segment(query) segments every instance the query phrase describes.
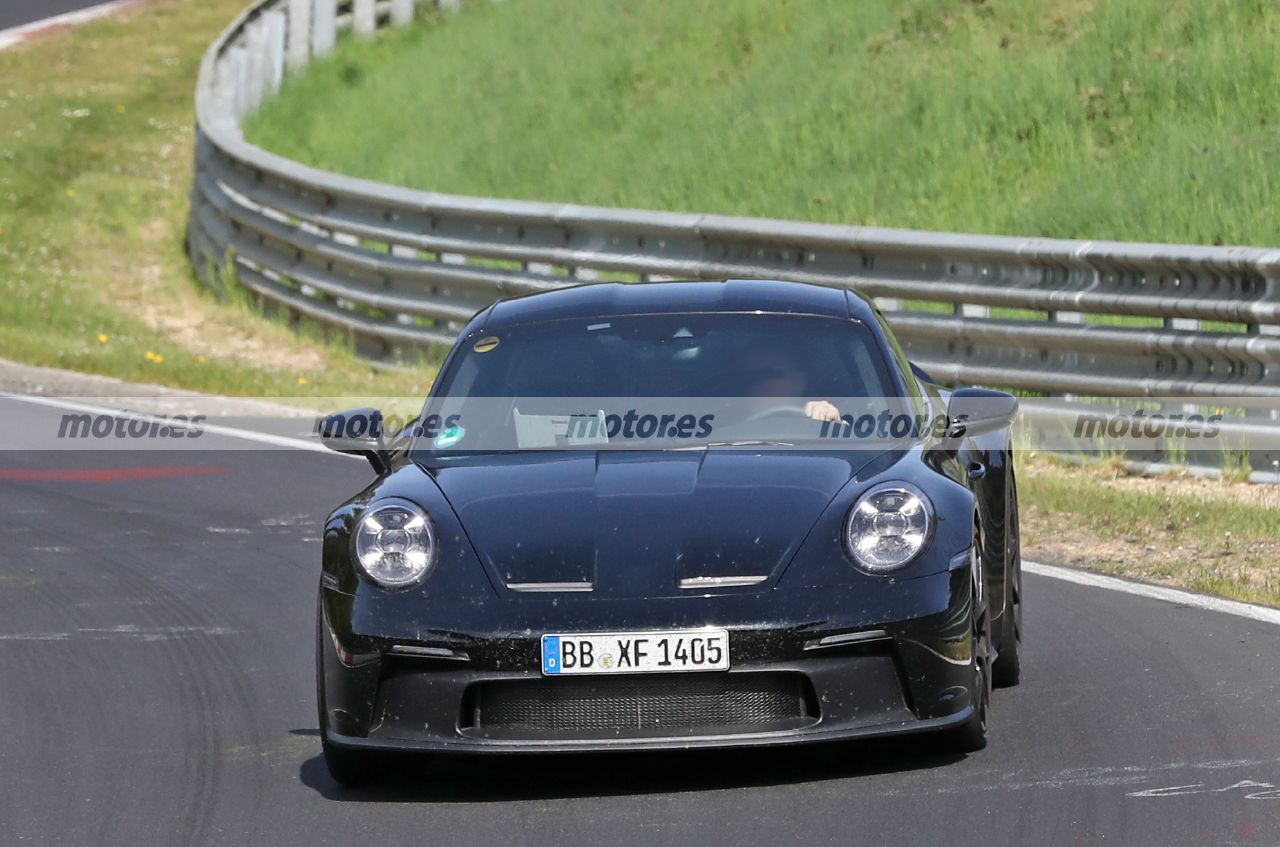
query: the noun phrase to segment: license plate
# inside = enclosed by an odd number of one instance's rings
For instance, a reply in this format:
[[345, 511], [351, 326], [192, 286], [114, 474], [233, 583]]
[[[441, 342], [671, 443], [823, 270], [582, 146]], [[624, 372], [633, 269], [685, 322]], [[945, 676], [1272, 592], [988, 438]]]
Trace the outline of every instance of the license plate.
[[729, 666], [728, 631], [721, 629], [658, 632], [563, 634], [547, 634], [542, 636], [542, 671], [545, 675], [599, 674], [728, 670]]

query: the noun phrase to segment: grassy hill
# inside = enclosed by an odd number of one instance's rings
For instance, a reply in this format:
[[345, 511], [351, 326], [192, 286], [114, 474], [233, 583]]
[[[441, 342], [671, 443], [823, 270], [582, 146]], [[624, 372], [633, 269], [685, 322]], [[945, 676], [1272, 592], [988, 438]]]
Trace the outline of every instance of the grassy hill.
[[1267, 0], [733, 0], [614, 0], [506, 0], [473, 3], [457, 16], [428, 14], [411, 29], [364, 42], [347, 39], [332, 58], [315, 65], [248, 125], [250, 139], [288, 156], [351, 174], [447, 192], [904, 227], [1013, 234], [1209, 243], [1280, 244], [1275, 198], [1280, 187], [1280, 4]]

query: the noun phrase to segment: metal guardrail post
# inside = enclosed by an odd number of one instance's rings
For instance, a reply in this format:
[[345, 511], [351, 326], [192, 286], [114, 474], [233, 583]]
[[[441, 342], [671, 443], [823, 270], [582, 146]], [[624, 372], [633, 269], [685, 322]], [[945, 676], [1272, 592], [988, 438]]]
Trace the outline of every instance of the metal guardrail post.
[[312, 25], [312, 0], [287, 0], [287, 34], [286, 67], [289, 72], [300, 71], [309, 62], [311, 55]]
[[247, 59], [246, 82], [247, 87], [246, 100], [246, 114], [257, 110], [266, 96], [267, 78], [267, 33], [265, 17], [259, 17], [250, 25], [247, 35]]
[[234, 107], [234, 117], [239, 118], [248, 114], [252, 108], [251, 97], [249, 47], [243, 43], [232, 48], [229, 61]]
[[336, 42], [336, 32], [337, 4], [336, 0], [315, 0], [312, 9], [312, 33], [311, 50], [313, 57], [326, 57], [334, 49]]
[[366, 36], [372, 36], [376, 29], [376, 16], [374, 0], [353, 0], [352, 7], [352, 29], [357, 35]]
[[284, 78], [287, 23], [286, 12], [279, 10], [274, 10], [264, 14], [265, 38], [264, 48], [265, 52], [266, 96], [273, 96], [278, 93]]
[[412, 21], [414, 12], [414, 4], [413, 0], [391, 0], [390, 7], [390, 23], [394, 26], [404, 26], [408, 24]]

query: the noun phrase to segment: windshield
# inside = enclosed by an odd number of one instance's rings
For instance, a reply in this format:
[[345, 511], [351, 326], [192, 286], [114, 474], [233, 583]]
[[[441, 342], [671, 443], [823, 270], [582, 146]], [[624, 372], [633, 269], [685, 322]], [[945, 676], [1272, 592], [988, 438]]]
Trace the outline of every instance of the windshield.
[[820, 423], [839, 423], [844, 415], [863, 410], [866, 398], [876, 398], [880, 406], [896, 391], [869, 328], [854, 320], [806, 315], [696, 313], [554, 320], [518, 325], [469, 339], [443, 375], [425, 413], [440, 422], [420, 447], [486, 450], [615, 445], [642, 440], [668, 447], [735, 441], [795, 440], [819, 437]]

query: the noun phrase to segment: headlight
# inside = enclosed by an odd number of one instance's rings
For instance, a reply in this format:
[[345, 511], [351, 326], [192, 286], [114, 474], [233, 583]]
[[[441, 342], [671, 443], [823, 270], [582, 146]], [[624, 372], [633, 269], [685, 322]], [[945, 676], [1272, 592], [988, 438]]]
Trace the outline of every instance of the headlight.
[[424, 576], [434, 563], [437, 550], [436, 536], [430, 520], [423, 510], [406, 502], [394, 502], [377, 506], [365, 512], [358, 521], [353, 542], [355, 555], [361, 567], [378, 584], [388, 587], [402, 587], [416, 582]]
[[849, 554], [858, 566], [872, 573], [883, 573], [903, 567], [915, 558], [926, 546], [933, 528], [932, 506], [921, 490], [904, 483], [888, 483], [873, 488], [861, 496], [849, 513], [845, 528], [845, 543]]

